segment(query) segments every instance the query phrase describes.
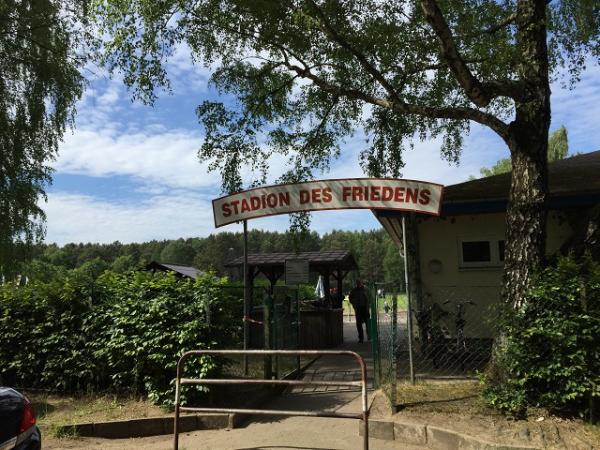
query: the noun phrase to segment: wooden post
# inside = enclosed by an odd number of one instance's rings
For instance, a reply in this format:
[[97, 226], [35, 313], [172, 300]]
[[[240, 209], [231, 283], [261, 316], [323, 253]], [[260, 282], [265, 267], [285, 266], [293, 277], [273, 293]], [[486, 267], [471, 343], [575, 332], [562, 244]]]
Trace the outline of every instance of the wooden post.
[[323, 271], [323, 283], [325, 294], [325, 304], [329, 307], [331, 307], [331, 303], [330, 282], [330, 272], [328, 268]]
[[343, 291], [343, 276], [342, 271], [338, 268], [337, 275], [337, 287], [339, 302], [343, 307], [343, 298], [344, 300]]

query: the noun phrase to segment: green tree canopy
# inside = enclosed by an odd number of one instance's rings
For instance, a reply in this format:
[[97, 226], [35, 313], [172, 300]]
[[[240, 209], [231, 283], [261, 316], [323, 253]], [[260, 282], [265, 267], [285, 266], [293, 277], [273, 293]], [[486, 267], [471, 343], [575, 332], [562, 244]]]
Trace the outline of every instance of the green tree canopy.
[[0, 270], [9, 273], [15, 268], [14, 263], [22, 251], [44, 236], [44, 213], [39, 204], [40, 199], [45, 199], [45, 187], [51, 180], [51, 170], [48, 164], [56, 155], [58, 144], [62, 137], [66, 127], [73, 119], [75, 102], [80, 98], [85, 83], [79, 71], [83, 61], [77, 53], [83, 24], [79, 20], [84, 13], [83, 6], [86, 2], [73, 2], [62, 0], [5, 0], [0, 3]]
[[[562, 126], [553, 132], [548, 141], [548, 162], [564, 159], [567, 155], [569, 149], [567, 132], [566, 127]], [[486, 177], [510, 172], [512, 169], [512, 164], [510, 158], [502, 158], [495, 165], [489, 168], [485, 167], [481, 168], [480, 171], [481, 176]]]
[[585, 65], [587, 55], [598, 59], [600, 30], [596, 2], [589, 0], [513, 0], [509, 1], [403, 0], [152, 0], [97, 1], [101, 30], [109, 36], [103, 61], [112, 69], [120, 69], [135, 96], [151, 104], [157, 87], [169, 84], [163, 63], [177, 45], [186, 44], [194, 58], [213, 66], [212, 83], [226, 96], [225, 100], [205, 101], [196, 109], [206, 135], [198, 155], [222, 174], [224, 191], [234, 192], [242, 187], [241, 168], [248, 168], [257, 172], [256, 183], [265, 182], [271, 156], [279, 154], [289, 158], [291, 170], [281, 178], [287, 181], [306, 179], [326, 169], [342, 150], [341, 143], [358, 129], [365, 129], [368, 139], [360, 159], [367, 174], [398, 176], [404, 164], [402, 151], [416, 139], [442, 137], [441, 154], [450, 161], [458, 161], [464, 136], [472, 122], [487, 126], [505, 141], [513, 158], [513, 182], [507, 217], [507, 242], [505, 276], [506, 300], [518, 305], [544, 255], [547, 183], [546, 163], [548, 130], [550, 122], [550, 76], [566, 65], [574, 81]]
[[385, 281], [400, 286], [405, 286], [405, 281], [404, 262], [398, 248], [394, 243], [389, 243], [392, 245], [387, 245], [383, 262], [383, 267], [385, 275]]
[[189, 244], [181, 240], [176, 241], [171, 241], [165, 246], [160, 255], [160, 262], [187, 265], [192, 265], [195, 255], [194, 248]]
[[567, 156], [569, 149], [567, 130], [563, 125], [561, 127], [552, 133], [549, 139], [548, 144], [548, 161], [554, 161], [563, 159]]
[[110, 267], [113, 272], [118, 273], [125, 273], [136, 268], [135, 259], [132, 255], [123, 255], [116, 258], [112, 263]]
[[481, 176], [486, 177], [510, 172], [512, 169], [512, 164], [510, 158], [502, 158], [496, 162], [493, 166], [489, 168], [485, 167], [481, 168], [480, 171]]

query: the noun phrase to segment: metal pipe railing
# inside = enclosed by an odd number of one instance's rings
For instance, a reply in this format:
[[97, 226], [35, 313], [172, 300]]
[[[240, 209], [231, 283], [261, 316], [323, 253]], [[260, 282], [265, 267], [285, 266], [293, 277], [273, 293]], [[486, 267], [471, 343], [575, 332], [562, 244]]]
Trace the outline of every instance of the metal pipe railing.
[[[194, 350], [183, 353], [177, 364], [177, 371], [175, 401], [174, 434], [174, 450], [179, 450], [179, 418], [181, 412], [225, 413], [232, 414], [253, 414], [319, 417], [360, 419], [364, 420], [363, 450], [369, 449], [367, 381], [366, 365], [363, 358], [356, 352], [344, 350]], [[195, 384], [214, 385], [235, 384], [263, 384], [293, 386], [361, 386], [362, 413], [343, 413], [334, 411], [272, 410], [229, 408], [205, 408], [180, 406], [181, 385], [191, 385]], [[298, 357], [305, 356], [319, 357], [324, 356], [352, 356], [357, 360], [360, 367], [361, 381], [332, 381], [310, 380], [236, 379], [195, 379], [182, 377], [183, 363], [190, 357], [204, 355], [243, 355], [247, 357], [251, 355], [260, 356], [294, 356]]]

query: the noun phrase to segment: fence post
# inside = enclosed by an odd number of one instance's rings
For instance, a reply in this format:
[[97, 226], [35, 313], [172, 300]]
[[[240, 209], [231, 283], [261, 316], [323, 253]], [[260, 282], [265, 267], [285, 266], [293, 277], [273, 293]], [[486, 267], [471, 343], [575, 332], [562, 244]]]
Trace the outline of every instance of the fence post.
[[[286, 348], [285, 344], [279, 340], [284, 336], [280, 333], [280, 329], [282, 326], [282, 315], [281, 306], [275, 298], [273, 294], [272, 320], [271, 321], [272, 324], [271, 335], [272, 340], [271, 344], [271, 348], [277, 350]], [[280, 371], [280, 365], [279, 356], [275, 354], [274, 361], [274, 366], [273, 373], [276, 379], [279, 379]]]
[[[264, 350], [272, 350], [272, 331], [273, 309], [273, 293], [271, 292], [266, 295], [263, 310]], [[272, 355], [268, 355], [264, 357], [264, 379], [272, 379]]]
[[[413, 337], [412, 318], [411, 286], [409, 285], [408, 264], [408, 256], [406, 232], [405, 215], [402, 218], [402, 229], [403, 243], [404, 257], [405, 277], [407, 301], [407, 317], [408, 339], [409, 365], [411, 383], [415, 384], [415, 375], [413, 359], [413, 354], [412, 341]], [[411, 268], [411, 270], [419, 270], [416, 268]]]
[[398, 303], [398, 294], [392, 295], [392, 314], [391, 319], [392, 333], [391, 340], [391, 359], [390, 363], [391, 365], [392, 379], [390, 380], [391, 386], [391, 393], [390, 397], [392, 408], [396, 409], [397, 399], [397, 325]]
[[[249, 319], [253, 292], [251, 291], [252, 287], [250, 280], [250, 276], [248, 264], [248, 231], [247, 220], [243, 220], [243, 238], [244, 258], [243, 267], [244, 289], [244, 295], [243, 312], [244, 316], [243, 329], [243, 347], [246, 351], [249, 347], [249, 337], [250, 339]], [[243, 354], [243, 361], [244, 375], [248, 376], [248, 354]]]
[[[301, 328], [300, 330], [301, 322], [300, 299], [299, 287], [296, 291], [296, 316], [297, 314], [296, 321], [296, 349], [301, 349]], [[296, 364], [298, 373], [300, 373], [301, 361], [300, 356], [296, 356]]]
[[381, 383], [381, 365], [379, 341], [378, 318], [377, 316], [378, 312], [377, 297], [374, 283], [370, 282], [367, 289], [370, 313], [370, 317], [367, 322], [368, 332], [372, 348], [374, 371], [373, 378], [375, 387], [379, 387]]

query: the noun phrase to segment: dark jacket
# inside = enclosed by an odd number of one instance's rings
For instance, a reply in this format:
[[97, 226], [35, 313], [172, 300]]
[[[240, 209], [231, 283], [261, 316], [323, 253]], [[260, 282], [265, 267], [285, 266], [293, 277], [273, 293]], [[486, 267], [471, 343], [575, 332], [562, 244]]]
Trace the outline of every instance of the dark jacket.
[[350, 292], [349, 296], [349, 300], [353, 307], [357, 315], [359, 314], [369, 316], [368, 303], [368, 299], [366, 291], [364, 287], [354, 287]]

